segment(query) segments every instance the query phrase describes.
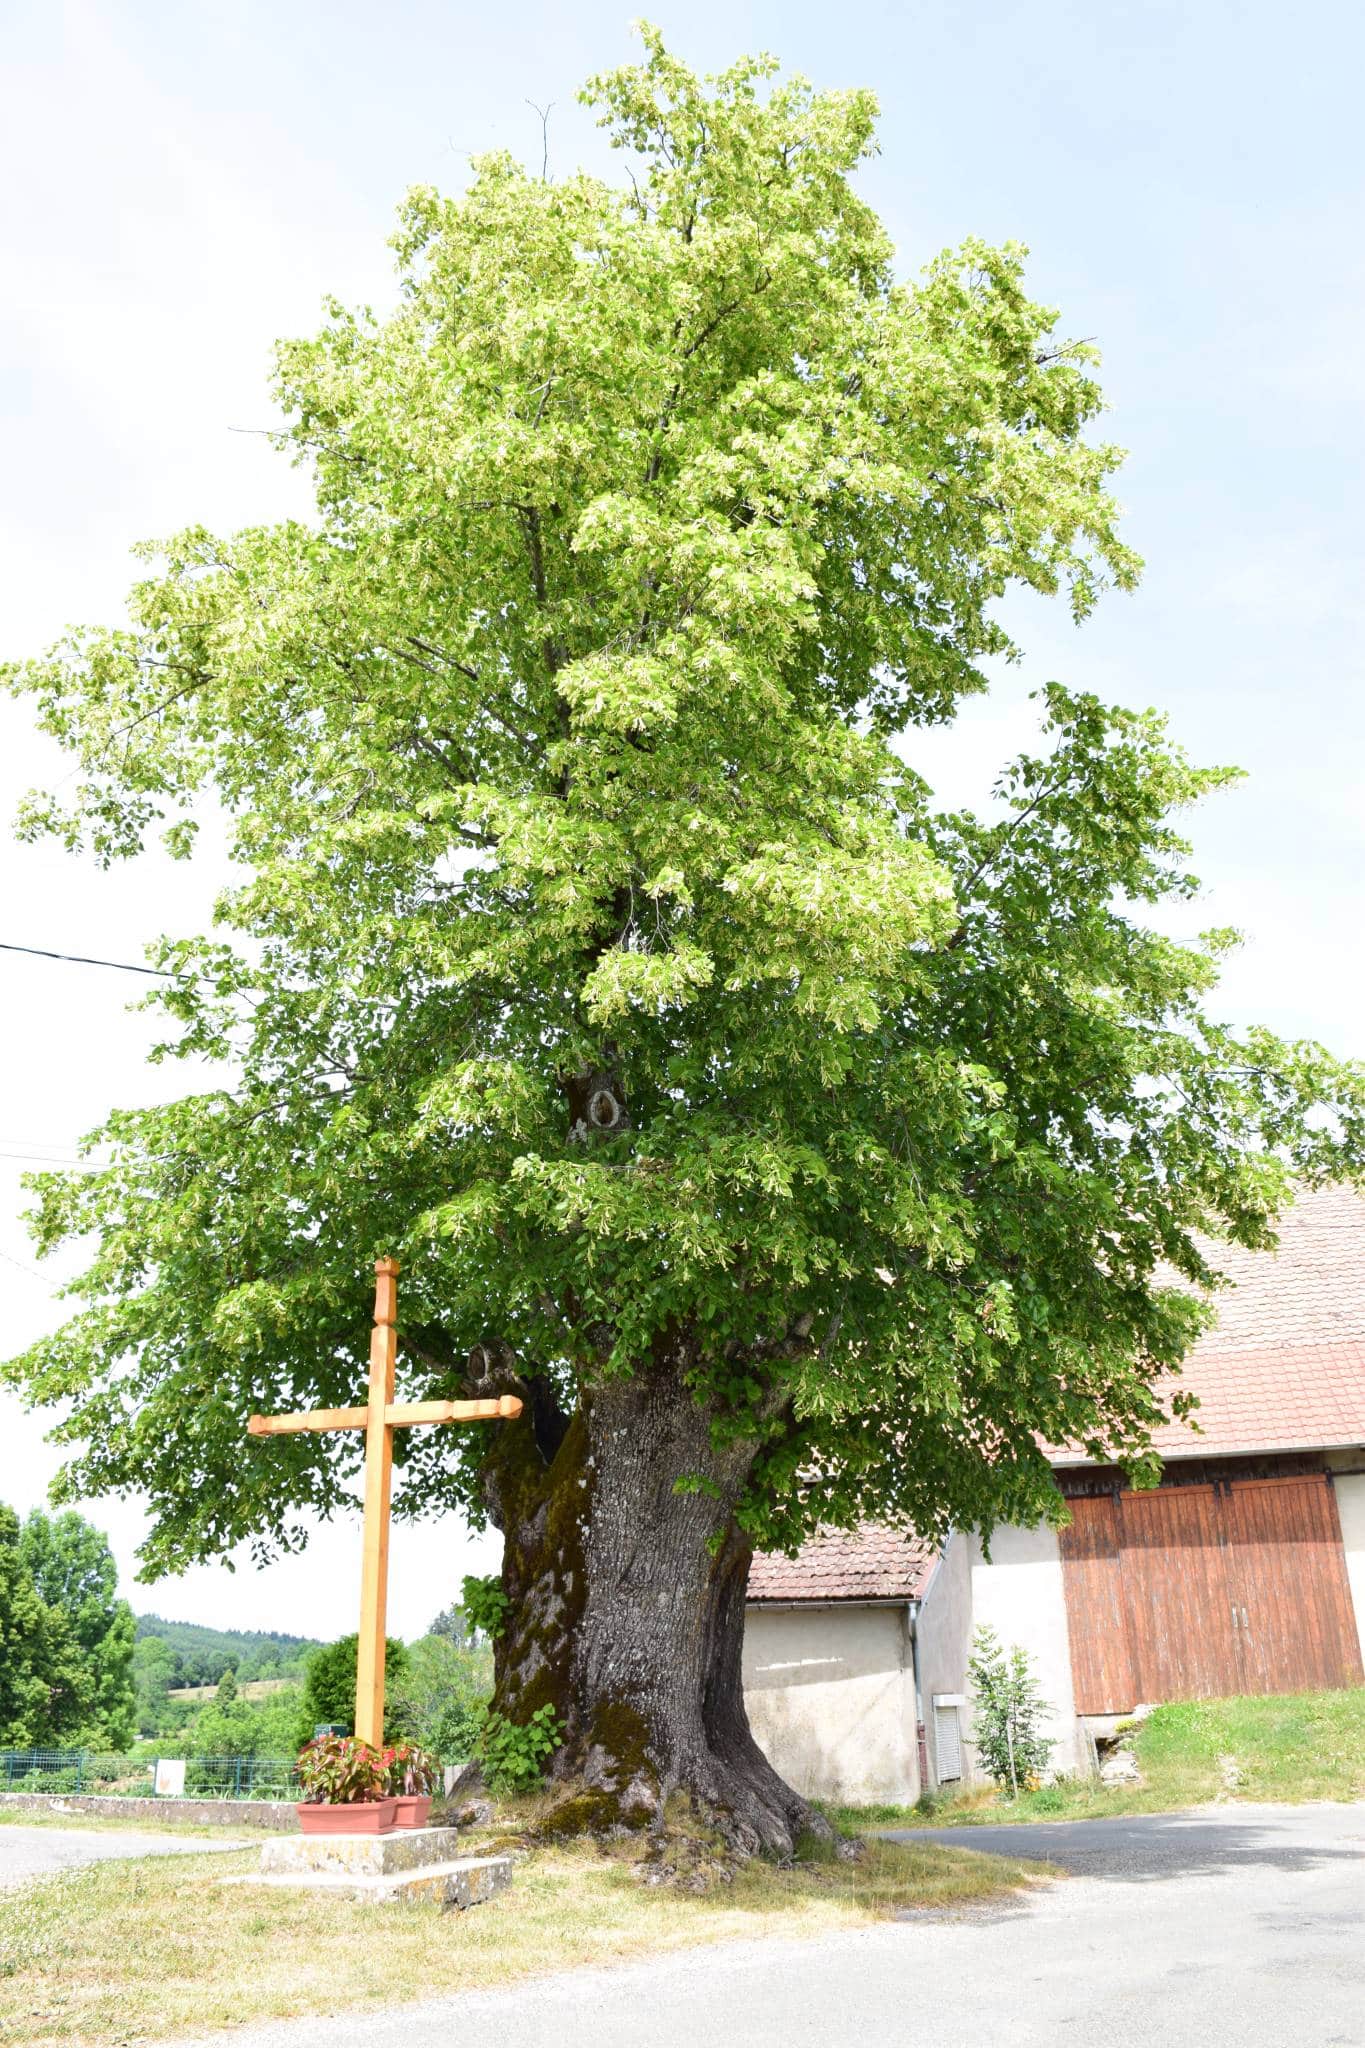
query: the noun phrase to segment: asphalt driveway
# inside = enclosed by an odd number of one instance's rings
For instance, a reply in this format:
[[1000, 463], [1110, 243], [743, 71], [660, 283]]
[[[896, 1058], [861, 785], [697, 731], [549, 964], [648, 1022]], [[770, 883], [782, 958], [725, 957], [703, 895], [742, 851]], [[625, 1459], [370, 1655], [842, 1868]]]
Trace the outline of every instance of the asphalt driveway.
[[679, 2039], [724, 2048], [1110, 2048], [1365, 2048], [1365, 1806], [1247, 1807], [1124, 1821], [944, 1831], [949, 1845], [1002, 1847], [1070, 1865], [1078, 1874], [1015, 1906], [954, 1916], [924, 1915], [817, 1941], [715, 1946], [655, 1962], [547, 1977], [508, 1990], [393, 2008], [390, 2012], [243, 2028], [216, 2039], [235, 2048], [443, 2048], [472, 2039], [486, 2048], [674, 2048]]
[[0, 1827], [0, 1890], [40, 1877], [106, 1860], [205, 1852], [244, 1847], [244, 1841], [155, 1834], [151, 1832], [42, 1827], [6, 1823]]

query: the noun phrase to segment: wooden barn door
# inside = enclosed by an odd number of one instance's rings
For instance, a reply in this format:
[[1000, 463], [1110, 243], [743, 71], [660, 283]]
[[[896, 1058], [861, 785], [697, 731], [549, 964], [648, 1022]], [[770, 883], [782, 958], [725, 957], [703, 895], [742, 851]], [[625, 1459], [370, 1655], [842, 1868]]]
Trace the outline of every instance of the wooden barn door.
[[1139, 1702], [1280, 1692], [1360, 1683], [1364, 1675], [1334, 1496], [1323, 1474], [1183, 1487], [1071, 1500], [1073, 1520], [1060, 1539], [1077, 1711], [1084, 1714], [1124, 1713]]
[[1334, 1493], [1322, 1475], [1237, 1482], [1221, 1504], [1229, 1535], [1230, 1587], [1243, 1690], [1254, 1694], [1341, 1687], [1362, 1682], [1362, 1664]]
[[[1071, 1501], [1072, 1520], [1059, 1536], [1076, 1708], [1082, 1714], [1127, 1710], [1140, 1698], [1131, 1650], [1132, 1632], [1123, 1583], [1121, 1511], [1116, 1496], [1078, 1497]], [[1120, 1700], [1124, 1707], [1095, 1704]]]
[[1243, 1691], [1238, 1635], [1232, 1620], [1233, 1592], [1221, 1499], [1210, 1484], [1119, 1495], [1123, 1532], [1123, 1572], [1137, 1681], [1136, 1702], [1231, 1695]]

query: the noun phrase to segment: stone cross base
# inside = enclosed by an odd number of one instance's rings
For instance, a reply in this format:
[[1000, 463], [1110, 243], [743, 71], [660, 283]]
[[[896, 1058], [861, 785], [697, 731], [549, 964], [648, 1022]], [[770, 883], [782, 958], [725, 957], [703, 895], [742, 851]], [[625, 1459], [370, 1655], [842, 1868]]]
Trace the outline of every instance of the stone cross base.
[[427, 1901], [462, 1909], [491, 1899], [511, 1882], [512, 1866], [510, 1856], [459, 1857], [457, 1830], [448, 1826], [372, 1834], [275, 1837], [262, 1846], [260, 1873], [226, 1880], [231, 1883], [297, 1888], [368, 1902]]

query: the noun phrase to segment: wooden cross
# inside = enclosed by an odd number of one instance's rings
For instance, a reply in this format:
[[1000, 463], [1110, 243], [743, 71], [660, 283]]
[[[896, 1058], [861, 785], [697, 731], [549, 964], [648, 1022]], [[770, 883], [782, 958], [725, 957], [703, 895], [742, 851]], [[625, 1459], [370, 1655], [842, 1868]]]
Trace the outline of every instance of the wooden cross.
[[247, 1424], [250, 1435], [262, 1437], [291, 1433], [363, 1428], [366, 1432], [361, 1613], [357, 1655], [355, 1734], [362, 1740], [382, 1747], [384, 1717], [387, 1580], [393, 1429], [418, 1424], [512, 1419], [522, 1412], [522, 1401], [511, 1395], [479, 1400], [443, 1400], [395, 1403], [397, 1261], [387, 1258], [376, 1261], [376, 1290], [367, 1405], [274, 1416], [252, 1415]]

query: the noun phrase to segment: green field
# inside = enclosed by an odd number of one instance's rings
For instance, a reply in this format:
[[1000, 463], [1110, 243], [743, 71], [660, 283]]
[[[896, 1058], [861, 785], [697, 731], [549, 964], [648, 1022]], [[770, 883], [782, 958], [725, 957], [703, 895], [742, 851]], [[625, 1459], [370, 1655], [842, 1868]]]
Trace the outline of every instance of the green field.
[[[237, 1685], [237, 1698], [249, 1701], [264, 1699], [289, 1688], [294, 1681], [286, 1679], [247, 1680]], [[218, 1685], [213, 1684], [193, 1687], [172, 1687], [167, 1694], [168, 1700], [175, 1703], [201, 1704], [218, 1697]]]

